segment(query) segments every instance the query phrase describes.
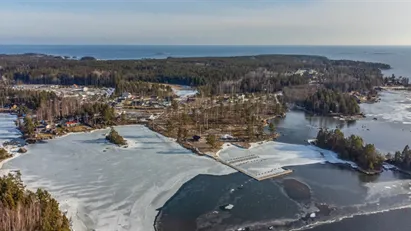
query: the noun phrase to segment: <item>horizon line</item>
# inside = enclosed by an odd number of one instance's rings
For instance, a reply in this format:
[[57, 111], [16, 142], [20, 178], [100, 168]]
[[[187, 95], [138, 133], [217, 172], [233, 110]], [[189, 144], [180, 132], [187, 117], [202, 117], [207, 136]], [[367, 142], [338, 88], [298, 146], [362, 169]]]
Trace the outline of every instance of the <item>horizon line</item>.
[[222, 46], [243, 47], [247, 46], [262, 47], [272, 46], [283, 47], [291, 46], [298, 47], [337, 47], [381, 47], [410, 47], [411, 44], [407, 45], [387, 44], [374, 45], [366, 44], [354, 44], [356, 45], [348, 44], [334, 45], [326, 44], [307, 45], [295, 44], [0, 44], [0, 46]]

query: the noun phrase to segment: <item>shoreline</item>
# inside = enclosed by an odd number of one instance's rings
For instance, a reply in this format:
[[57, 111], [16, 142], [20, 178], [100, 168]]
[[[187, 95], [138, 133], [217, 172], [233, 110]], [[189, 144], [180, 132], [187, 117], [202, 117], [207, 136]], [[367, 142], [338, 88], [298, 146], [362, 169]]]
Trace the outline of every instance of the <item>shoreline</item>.
[[366, 115], [363, 113], [362, 112], [358, 114], [352, 115], [344, 115], [339, 113], [329, 114], [322, 115], [309, 110], [304, 107], [296, 105], [294, 105], [292, 109], [297, 110], [303, 111], [311, 116], [319, 116], [332, 118], [347, 121], [358, 120], [366, 118]]

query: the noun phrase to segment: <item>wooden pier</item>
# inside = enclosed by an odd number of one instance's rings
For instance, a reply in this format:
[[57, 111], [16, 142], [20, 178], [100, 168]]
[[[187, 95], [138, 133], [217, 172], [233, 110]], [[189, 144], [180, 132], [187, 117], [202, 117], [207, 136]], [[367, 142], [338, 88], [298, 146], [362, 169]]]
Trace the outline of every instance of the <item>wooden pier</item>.
[[223, 164], [232, 168], [242, 173], [259, 181], [281, 176], [292, 173], [293, 171], [289, 169], [283, 169], [282, 167], [283, 171], [281, 172], [274, 172], [271, 174], [263, 175], [259, 176], [251, 173], [242, 168], [240, 168], [237, 166], [223, 160], [219, 158], [216, 158], [216, 160]]

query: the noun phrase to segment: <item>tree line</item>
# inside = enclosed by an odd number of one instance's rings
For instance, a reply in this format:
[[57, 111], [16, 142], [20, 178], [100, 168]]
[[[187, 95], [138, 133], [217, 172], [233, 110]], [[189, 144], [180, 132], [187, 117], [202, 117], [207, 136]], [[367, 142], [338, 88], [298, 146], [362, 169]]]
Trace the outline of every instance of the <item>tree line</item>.
[[386, 85], [401, 86], [408, 87], [409, 85], [409, 78], [400, 76], [398, 77], [396, 77], [393, 73], [391, 77], [385, 77], [384, 80], [384, 84]]
[[172, 88], [168, 85], [158, 84], [146, 82], [138, 81], [129, 81], [121, 80], [116, 83], [115, 90], [116, 95], [120, 95], [125, 92], [142, 96], [157, 96], [161, 98], [173, 96], [173, 92]]
[[307, 83], [310, 74], [298, 75], [294, 73], [300, 69], [312, 69], [321, 73], [318, 77], [319, 81], [332, 87], [345, 86], [339, 90], [346, 91], [361, 88], [367, 89], [382, 82], [381, 69], [390, 69], [389, 65], [384, 64], [343, 60], [330, 60], [324, 57], [316, 56], [292, 55], [265, 55], [234, 57], [177, 58], [132, 60], [69, 60], [53, 56], [29, 54], [25, 55], [0, 55], [0, 75], [11, 81], [32, 84], [86, 85], [101, 87], [125, 87], [122, 81], [131, 82], [144, 82], [178, 84], [197, 86], [202, 86], [205, 92], [212, 94], [247, 92], [275, 92], [286, 86], [297, 85]]
[[10, 107], [14, 105], [20, 106], [24, 106], [29, 109], [35, 110], [48, 101], [57, 99], [59, 97], [53, 92], [42, 91], [28, 90], [21, 90], [13, 89], [7, 86], [2, 85], [4, 86], [0, 86], [0, 107]]

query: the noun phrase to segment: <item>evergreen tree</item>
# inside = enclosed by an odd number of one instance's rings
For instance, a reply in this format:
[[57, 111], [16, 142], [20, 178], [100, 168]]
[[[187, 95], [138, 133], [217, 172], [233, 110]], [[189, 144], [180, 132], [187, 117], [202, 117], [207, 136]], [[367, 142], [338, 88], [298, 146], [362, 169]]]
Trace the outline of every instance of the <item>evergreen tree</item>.
[[206, 139], [207, 143], [208, 144], [214, 148], [216, 148], [217, 144], [217, 139], [216, 135], [211, 134], [213, 135], [208, 135]]
[[27, 116], [24, 119], [24, 126], [23, 130], [26, 136], [31, 137], [35, 136], [34, 135], [35, 129], [35, 125], [31, 117]]
[[275, 132], [275, 127], [274, 123], [270, 122], [269, 125], [269, 130], [271, 134], [274, 134]]

